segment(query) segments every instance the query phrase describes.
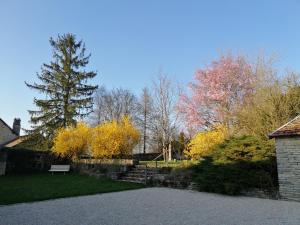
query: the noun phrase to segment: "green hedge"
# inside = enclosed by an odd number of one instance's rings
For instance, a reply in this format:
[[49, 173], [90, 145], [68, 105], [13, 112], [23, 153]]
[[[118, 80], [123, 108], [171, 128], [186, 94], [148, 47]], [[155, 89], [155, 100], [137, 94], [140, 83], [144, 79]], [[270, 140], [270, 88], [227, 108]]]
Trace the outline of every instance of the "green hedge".
[[6, 174], [20, 174], [25, 173], [44, 172], [49, 170], [51, 164], [68, 164], [70, 163], [69, 159], [60, 157], [56, 155], [49, 151], [37, 151], [25, 149], [3, 148], [5, 149], [1, 149], [2, 153], [7, 154], [6, 165]]
[[228, 140], [218, 146], [212, 151], [210, 155], [205, 158], [198, 164], [193, 167], [193, 179], [198, 185], [200, 191], [213, 192], [234, 195], [240, 194], [243, 191], [255, 188], [266, 191], [272, 191], [278, 188], [277, 170], [274, 145], [271, 141], [263, 140], [250, 136], [244, 136], [242, 137], [235, 137]]

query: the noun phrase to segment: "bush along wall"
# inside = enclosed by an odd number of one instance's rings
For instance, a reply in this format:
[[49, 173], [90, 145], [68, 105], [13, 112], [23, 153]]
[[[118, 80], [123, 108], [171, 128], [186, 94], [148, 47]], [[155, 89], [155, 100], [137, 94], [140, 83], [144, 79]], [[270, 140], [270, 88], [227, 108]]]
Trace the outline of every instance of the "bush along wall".
[[238, 195], [245, 192], [253, 190], [260, 190], [269, 193], [276, 193], [278, 189], [277, 166], [276, 167], [275, 149], [274, 144], [268, 140], [261, 140], [255, 137], [249, 136], [245, 136], [241, 137], [234, 137], [217, 146], [210, 154], [201, 161], [197, 165], [193, 166], [193, 180], [197, 185], [198, 189], [201, 191], [211, 192], [234, 195]]
[[67, 158], [63, 158], [56, 155], [49, 151], [36, 151], [25, 149], [4, 148], [0, 150], [3, 151], [7, 154], [6, 165], [6, 174], [19, 174], [26, 173], [45, 172], [50, 169], [51, 164], [70, 164], [70, 160]]

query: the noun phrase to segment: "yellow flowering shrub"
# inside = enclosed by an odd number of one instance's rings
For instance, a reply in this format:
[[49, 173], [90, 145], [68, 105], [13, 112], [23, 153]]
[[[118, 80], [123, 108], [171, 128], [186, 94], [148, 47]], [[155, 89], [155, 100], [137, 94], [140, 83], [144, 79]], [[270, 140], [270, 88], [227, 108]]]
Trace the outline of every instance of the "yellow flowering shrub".
[[85, 153], [88, 151], [89, 145], [90, 128], [84, 123], [79, 123], [74, 127], [61, 128], [56, 134], [54, 141], [53, 151], [58, 154], [69, 157], [76, 158]]
[[85, 153], [91, 153], [87, 151], [90, 151], [95, 158], [106, 158], [119, 157], [126, 156], [132, 154], [133, 149], [139, 141], [140, 135], [137, 129], [133, 125], [128, 117], [124, 117], [120, 122], [114, 121], [108, 122], [101, 124], [94, 128], [89, 128], [86, 124], [82, 123], [78, 123], [76, 127], [69, 127], [60, 129], [56, 134], [54, 141], [53, 151], [58, 154], [69, 157], [76, 158]]
[[132, 154], [132, 151], [138, 142], [140, 136], [138, 131], [133, 125], [130, 121], [128, 117], [124, 117], [120, 122], [114, 121], [104, 123], [99, 125], [93, 129], [93, 133], [91, 141], [91, 147], [94, 158], [107, 158], [127, 156]]
[[222, 143], [225, 139], [226, 133], [226, 128], [222, 126], [218, 126], [213, 129], [209, 131], [197, 133], [191, 140], [184, 152], [184, 154], [192, 159], [197, 160], [209, 154], [212, 149], [218, 144]]

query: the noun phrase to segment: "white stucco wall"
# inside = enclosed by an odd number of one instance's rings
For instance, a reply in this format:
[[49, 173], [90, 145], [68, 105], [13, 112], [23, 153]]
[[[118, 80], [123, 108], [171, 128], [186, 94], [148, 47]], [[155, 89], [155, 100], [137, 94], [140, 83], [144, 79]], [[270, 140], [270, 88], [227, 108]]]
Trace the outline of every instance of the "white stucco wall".
[[1, 122], [3, 121], [0, 121], [0, 146], [4, 143], [8, 142], [8, 141], [12, 140], [18, 136], [14, 134], [6, 125]]

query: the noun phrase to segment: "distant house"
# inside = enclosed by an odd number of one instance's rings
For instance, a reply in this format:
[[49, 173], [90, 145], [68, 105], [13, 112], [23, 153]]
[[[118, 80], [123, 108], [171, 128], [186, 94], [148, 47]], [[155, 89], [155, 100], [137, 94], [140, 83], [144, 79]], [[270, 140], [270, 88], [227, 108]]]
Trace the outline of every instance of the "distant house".
[[13, 127], [12, 128], [0, 118], [0, 148], [3, 147], [13, 147], [18, 144], [22, 141], [22, 138], [20, 137], [21, 121], [19, 118], [15, 118], [13, 123]]

